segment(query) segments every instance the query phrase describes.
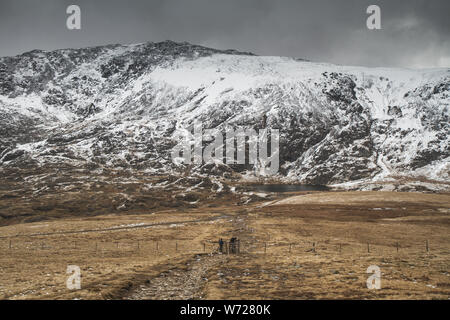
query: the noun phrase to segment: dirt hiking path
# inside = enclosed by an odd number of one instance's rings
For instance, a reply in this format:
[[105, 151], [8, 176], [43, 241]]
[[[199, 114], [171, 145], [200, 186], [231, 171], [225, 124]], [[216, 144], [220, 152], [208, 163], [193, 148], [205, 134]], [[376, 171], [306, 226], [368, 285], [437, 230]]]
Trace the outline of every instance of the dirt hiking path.
[[[163, 300], [175, 300], [204, 299], [206, 294], [203, 290], [208, 281], [207, 275], [215, 269], [223, 265], [229, 257], [229, 255], [221, 254], [216, 251], [206, 254], [197, 255], [191, 260], [186, 263], [186, 268], [176, 268], [163, 272], [156, 277], [138, 285], [132, 292], [122, 298], [132, 300], [150, 300], [154, 299]], [[248, 240], [249, 238], [245, 231], [248, 229], [246, 224], [248, 211], [246, 213], [233, 216], [232, 222], [233, 234], [242, 240]], [[250, 246], [245, 250], [252, 250]]]

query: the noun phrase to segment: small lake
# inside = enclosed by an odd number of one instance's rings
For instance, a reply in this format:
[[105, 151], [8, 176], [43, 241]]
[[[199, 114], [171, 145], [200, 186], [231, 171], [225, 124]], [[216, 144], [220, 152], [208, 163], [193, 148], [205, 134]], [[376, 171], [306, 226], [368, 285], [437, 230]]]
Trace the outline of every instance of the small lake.
[[326, 191], [330, 190], [327, 186], [321, 185], [300, 185], [280, 184], [266, 184], [262, 185], [252, 185], [246, 186], [253, 191], [266, 192], [285, 192], [306, 191]]

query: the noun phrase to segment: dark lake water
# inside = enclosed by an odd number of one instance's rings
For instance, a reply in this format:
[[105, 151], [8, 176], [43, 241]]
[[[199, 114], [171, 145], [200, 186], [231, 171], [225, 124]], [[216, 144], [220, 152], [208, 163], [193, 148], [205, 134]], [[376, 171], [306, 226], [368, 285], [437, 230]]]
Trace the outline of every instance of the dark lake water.
[[330, 189], [326, 186], [320, 185], [298, 185], [276, 184], [265, 184], [263, 185], [254, 185], [248, 186], [252, 191], [267, 192], [284, 192], [305, 191], [327, 191]]

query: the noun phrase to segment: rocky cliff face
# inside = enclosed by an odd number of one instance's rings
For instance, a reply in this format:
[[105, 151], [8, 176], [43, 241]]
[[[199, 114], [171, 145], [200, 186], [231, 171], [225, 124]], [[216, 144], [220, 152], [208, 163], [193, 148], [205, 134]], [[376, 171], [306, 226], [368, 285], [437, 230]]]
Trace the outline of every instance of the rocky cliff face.
[[359, 189], [402, 188], [407, 185], [417, 189], [448, 189], [449, 173], [449, 139], [450, 69], [417, 70], [351, 67], [309, 62], [294, 58], [256, 56], [231, 50], [222, 51], [189, 44], [168, 41], [124, 46], [114, 45], [82, 49], [68, 49], [46, 52], [37, 50], [14, 57], [0, 58], [0, 168], [3, 172], [25, 168], [31, 173], [47, 167], [96, 170], [121, 169], [160, 175], [177, 173], [219, 177], [236, 173], [247, 179], [259, 175], [258, 170], [250, 166], [219, 167], [208, 165], [182, 167], [172, 164], [170, 152], [176, 142], [174, 135], [177, 129], [189, 127], [195, 120], [202, 121], [204, 128], [244, 127], [258, 129], [264, 127], [278, 129], [280, 133], [280, 172], [274, 179], [309, 184], [330, 184]]

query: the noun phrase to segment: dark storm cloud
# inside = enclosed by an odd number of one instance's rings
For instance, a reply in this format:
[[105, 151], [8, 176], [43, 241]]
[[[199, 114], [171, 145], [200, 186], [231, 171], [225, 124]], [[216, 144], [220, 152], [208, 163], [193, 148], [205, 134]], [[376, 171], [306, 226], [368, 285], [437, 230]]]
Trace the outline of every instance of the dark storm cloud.
[[[13, 55], [36, 48], [49, 49], [90, 46], [111, 43], [130, 43], [167, 40], [185, 41], [223, 49], [231, 48], [263, 55], [279, 55], [299, 57], [317, 61], [351, 65], [419, 67], [450, 66], [450, 21], [447, 16], [450, 11], [450, 0], [392, 0], [388, 1], [366, 0], [184, 0], [131, 0], [125, 1], [103, 0], [58, 0], [1, 0], [0, 5], [0, 56]], [[67, 30], [65, 24], [67, 16], [65, 12], [69, 4], [78, 4], [82, 11], [82, 30]], [[367, 30], [366, 25], [366, 8], [371, 4], [378, 4], [381, 8], [382, 30]]]

